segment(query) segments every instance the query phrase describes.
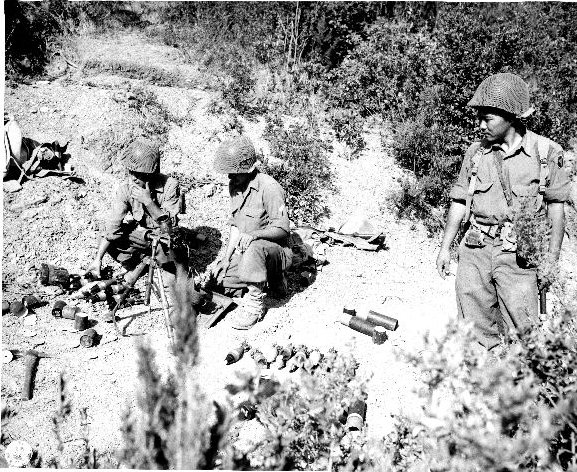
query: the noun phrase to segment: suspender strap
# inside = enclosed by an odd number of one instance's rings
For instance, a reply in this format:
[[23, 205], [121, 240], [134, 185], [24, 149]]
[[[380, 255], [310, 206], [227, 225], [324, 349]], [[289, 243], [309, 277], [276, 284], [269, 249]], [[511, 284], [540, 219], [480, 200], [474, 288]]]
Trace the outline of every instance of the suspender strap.
[[537, 199], [537, 204], [536, 209], [538, 212], [542, 208], [544, 201], [544, 197], [545, 191], [547, 187], [547, 182], [549, 175], [548, 160], [550, 148], [549, 144], [547, 140], [542, 138], [538, 138], [535, 148], [536, 153], [539, 160], [540, 168], [539, 187]]
[[465, 212], [464, 223], [468, 222], [471, 216], [471, 209], [472, 201], [477, 181], [477, 177], [479, 165], [479, 159], [481, 152], [481, 147], [471, 159], [472, 168], [471, 169], [471, 175], [468, 189], [466, 199], [466, 208]]

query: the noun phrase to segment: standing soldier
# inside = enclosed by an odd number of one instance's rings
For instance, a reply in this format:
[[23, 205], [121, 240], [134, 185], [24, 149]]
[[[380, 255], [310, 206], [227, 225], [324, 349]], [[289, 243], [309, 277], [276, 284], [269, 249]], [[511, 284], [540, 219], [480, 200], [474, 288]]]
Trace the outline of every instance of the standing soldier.
[[275, 179], [258, 171], [256, 164], [256, 153], [252, 143], [246, 136], [226, 141], [217, 149], [214, 165], [216, 172], [228, 174], [231, 203], [230, 233], [227, 248], [212, 270], [212, 275], [229, 293], [236, 290], [246, 291], [239, 308], [231, 314], [232, 326], [237, 329], [249, 329], [265, 315], [264, 298], [264, 290], [267, 285], [270, 290], [280, 292], [286, 291], [285, 271], [289, 268], [292, 262], [292, 251], [287, 245], [290, 228], [283, 189]]
[[535, 217], [547, 215], [552, 226], [548, 249], [552, 258], [558, 259], [564, 233], [564, 204], [569, 194], [569, 180], [563, 168], [563, 151], [558, 144], [526, 129], [521, 120], [532, 114], [528, 86], [519, 76], [509, 73], [499, 73], [489, 77], [481, 83], [468, 105], [476, 110], [483, 139], [471, 145], [466, 153], [458, 179], [451, 192], [452, 201], [441, 247], [436, 263], [439, 274], [444, 278], [450, 262], [449, 249], [462, 221], [469, 226], [459, 250], [459, 261], [456, 279], [456, 293], [459, 316], [473, 321], [479, 343], [489, 350], [497, 346], [507, 329], [523, 329], [531, 319], [536, 320], [538, 287], [536, 268], [527, 267], [516, 253], [516, 241], [513, 217], [516, 211], [528, 204], [534, 209]]
[[[128, 172], [128, 178], [119, 185], [113, 200], [106, 226], [106, 231], [102, 238], [95, 258], [87, 269], [99, 278], [103, 258], [106, 253], [122, 264], [127, 270], [134, 269], [144, 254], [148, 254], [151, 243], [147, 236], [153, 230], [159, 228], [159, 222], [165, 219], [176, 225], [179, 211], [179, 197], [180, 193], [178, 180], [160, 173], [160, 155], [159, 146], [146, 139], [139, 138], [132, 142], [120, 159]], [[158, 261], [161, 265], [169, 262], [168, 250], [159, 245], [157, 255]], [[129, 214], [133, 217], [128, 221], [124, 221]], [[128, 273], [124, 278], [131, 278]]]

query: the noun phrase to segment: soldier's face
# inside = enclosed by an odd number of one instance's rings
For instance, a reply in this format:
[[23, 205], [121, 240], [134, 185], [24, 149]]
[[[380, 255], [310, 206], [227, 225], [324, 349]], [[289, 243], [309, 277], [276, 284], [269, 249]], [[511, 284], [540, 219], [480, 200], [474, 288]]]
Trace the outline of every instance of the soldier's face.
[[233, 187], [242, 189], [246, 187], [252, 178], [252, 174], [248, 173], [231, 173], [227, 175]]
[[512, 122], [504, 116], [500, 114], [498, 114], [496, 110], [480, 108], [477, 113], [478, 125], [484, 139], [490, 143], [499, 143], [503, 141], [512, 128]]

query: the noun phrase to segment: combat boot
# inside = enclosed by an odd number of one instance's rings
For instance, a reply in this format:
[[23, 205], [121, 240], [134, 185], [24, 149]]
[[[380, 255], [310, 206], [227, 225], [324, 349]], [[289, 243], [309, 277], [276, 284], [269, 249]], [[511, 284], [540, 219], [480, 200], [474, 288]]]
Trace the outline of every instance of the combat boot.
[[259, 321], [263, 318], [266, 312], [266, 308], [264, 302], [265, 294], [263, 291], [264, 283], [260, 283], [256, 284], [248, 284], [248, 291], [240, 301], [239, 306], [231, 315], [231, 323], [233, 328], [238, 329], [248, 329], [255, 325]]

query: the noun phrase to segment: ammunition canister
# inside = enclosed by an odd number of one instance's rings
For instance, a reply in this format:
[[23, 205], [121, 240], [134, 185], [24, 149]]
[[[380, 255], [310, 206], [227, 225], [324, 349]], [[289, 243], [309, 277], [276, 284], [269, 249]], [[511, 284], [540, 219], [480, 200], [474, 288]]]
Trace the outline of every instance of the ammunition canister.
[[28, 295], [22, 299], [22, 303], [28, 307], [28, 308], [33, 309], [39, 307], [41, 304], [41, 302], [36, 296], [32, 295]]
[[75, 316], [75, 329], [78, 331], [83, 331], [87, 329], [88, 327], [88, 316], [80, 313], [76, 313]]
[[263, 368], [267, 368], [268, 366], [266, 359], [263, 354], [259, 350], [255, 349], [252, 353], [251, 356], [257, 365], [259, 367]]
[[58, 268], [50, 264], [42, 263], [41, 266], [39, 275], [40, 283], [43, 285], [57, 285], [68, 286], [70, 281], [70, 276], [67, 270], [63, 268]]
[[381, 344], [386, 341], [387, 337], [386, 333], [383, 327], [378, 327], [367, 321], [359, 318], [356, 316], [351, 316], [343, 313], [339, 316], [338, 321], [356, 331], [372, 337], [374, 344]]
[[67, 305], [62, 308], [61, 313], [61, 317], [67, 319], [75, 320], [75, 316], [78, 309], [78, 307], [76, 306]]
[[27, 307], [21, 302], [19, 301], [13, 301], [10, 306], [10, 313], [18, 317], [22, 317], [27, 315], [28, 311]]
[[82, 334], [80, 338], [80, 343], [83, 347], [88, 348], [94, 346], [96, 342], [97, 338], [97, 333], [94, 328], [90, 328], [90, 329], [85, 330]]
[[2, 316], [10, 311], [10, 303], [6, 301], [2, 301]]
[[357, 400], [351, 404], [348, 413], [346, 421], [346, 426], [349, 431], [358, 431], [362, 429], [365, 420], [366, 414], [366, 403], [362, 400]]
[[375, 325], [384, 327], [385, 329], [393, 331], [398, 328], [398, 320], [394, 318], [385, 315], [374, 311], [370, 310], [367, 312], [361, 313], [357, 313], [357, 317], [364, 319]]
[[62, 316], [62, 311], [65, 306], [66, 306], [66, 302], [65, 302], [61, 300], [57, 300], [54, 304], [52, 308], [52, 315], [57, 318], [63, 317]]

